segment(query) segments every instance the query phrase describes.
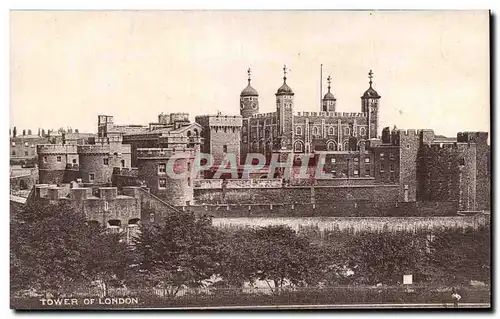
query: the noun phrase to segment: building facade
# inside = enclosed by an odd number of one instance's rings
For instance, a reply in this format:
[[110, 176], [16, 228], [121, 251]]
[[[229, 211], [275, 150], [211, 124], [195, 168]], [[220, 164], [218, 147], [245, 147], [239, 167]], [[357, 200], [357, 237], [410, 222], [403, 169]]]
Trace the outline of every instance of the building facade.
[[337, 100], [331, 91], [331, 84], [330, 77], [328, 77], [328, 91], [323, 98], [321, 108], [318, 112], [295, 112], [294, 98], [295, 94], [287, 82], [287, 70], [285, 65], [283, 83], [276, 93], [276, 111], [262, 114], [258, 112], [259, 108], [258, 93], [251, 85], [250, 71], [247, 86], [240, 94], [240, 113], [243, 118], [241, 140], [241, 158], [244, 159], [248, 153], [264, 153], [268, 159], [274, 153], [302, 153], [348, 151], [358, 150], [360, 142], [369, 140], [377, 137], [378, 127], [379, 102], [381, 97], [372, 87], [373, 71], [369, 71], [369, 87], [361, 97], [361, 112], [357, 113], [337, 112], [336, 106]]
[[[187, 113], [159, 114], [158, 121], [147, 125], [115, 125], [112, 116], [99, 115], [97, 136], [78, 143], [69, 137], [61, 144], [41, 145], [37, 147], [40, 183], [57, 184], [78, 180], [85, 184], [97, 186], [114, 185], [120, 189], [140, 185], [148, 189], [151, 195], [174, 206], [201, 205], [212, 203], [262, 200], [264, 204], [273, 204], [278, 199], [291, 202], [309, 200], [313, 203], [338, 201], [369, 202], [381, 202], [456, 201], [460, 210], [490, 210], [490, 148], [487, 142], [488, 134], [484, 132], [459, 132], [455, 138], [436, 135], [432, 129], [410, 130], [384, 128], [379, 133], [379, 112], [381, 97], [373, 86], [373, 71], [368, 72], [369, 86], [360, 97], [360, 113], [338, 112], [337, 101], [331, 89], [331, 78], [327, 78], [328, 89], [317, 112], [295, 112], [295, 93], [288, 84], [287, 70], [284, 66], [283, 82], [275, 94], [275, 112], [259, 114], [259, 94], [251, 83], [251, 74], [249, 69], [247, 85], [240, 94], [240, 115], [198, 115], [192, 123]], [[293, 163], [292, 174], [287, 177], [280, 168], [268, 176], [265, 167], [246, 178], [253, 181], [241, 181], [240, 170], [252, 164], [247, 160], [250, 153], [264, 154], [269, 168], [272, 158]], [[227, 158], [234, 155], [238, 168], [238, 181], [231, 175], [214, 177], [212, 168], [225, 167]], [[209, 153], [214, 163], [197, 163], [200, 153]], [[209, 173], [193, 174], [197, 164], [202, 164]], [[299, 169], [305, 157], [309, 161], [305, 177]], [[318, 177], [318, 173], [329, 174], [327, 178]]]

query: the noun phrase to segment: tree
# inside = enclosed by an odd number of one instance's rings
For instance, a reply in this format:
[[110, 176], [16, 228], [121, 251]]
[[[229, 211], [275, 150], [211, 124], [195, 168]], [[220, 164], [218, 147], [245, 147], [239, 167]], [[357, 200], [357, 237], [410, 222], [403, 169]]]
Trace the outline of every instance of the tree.
[[219, 234], [211, 223], [211, 219], [205, 216], [197, 217], [192, 212], [180, 212], [175, 214], [167, 214], [163, 225], [141, 226], [141, 232], [135, 240], [135, 247], [137, 255], [137, 270], [142, 276], [145, 282], [166, 289], [167, 293], [174, 297], [181, 287], [203, 287], [205, 281], [211, 278], [215, 273], [220, 256], [217, 243]]
[[355, 234], [351, 239], [345, 254], [349, 257], [349, 268], [354, 271], [353, 280], [358, 283], [365, 284], [374, 284], [383, 283], [388, 284], [400, 281], [404, 274], [412, 274], [423, 279], [425, 265], [426, 261], [425, 248], [425, 241], [421, 239], [426, 237], [421, 236], [417, 236], [413, 233], [408, 231], [384, 231], [380, 232], [362, 231]]
[[37, 202], [28, 205], [19, 211], [12, 211], [10, 240], [11, 244], [11, 287], [12, 291], [31, 289], [39, 291], [51, 291], [56, 294], [71, 290], [75, 285], [83, 283], [87, 284], [98, 277], [107, 278], [118, 277], [123, 273], [125, 244], [120, 242], [119, 235], [106, 233], [103, 228], [89, 225], [86, 220], [84, 215], [76, 211], [67, 204], [44, 204]]
[[261, 259], [261, 252], [256, 241], [255, 230], [250, 228], [240, 228], [238, 229], [225, 229], [221, 230], [221, 235], [219, 243], [220, 246], [221, 258], [217, 272], [223, 280], [219, 285], [224, 284], [233, 287], [242, 287], [244, 283], [248, 282], [252, 284], [257, 280], [256, 260]]
[[429, 264], [432, 270], [433, 280], [438, 280], [455, 284], [467, 283], [471, 280], [479, 280], [489, 282], [490, 278], [490, 226], [481, 226], [477, 229], [469, 228], [464, 229], [456, 228], [450, 228], [442, 229], [433, 233], [433, 239], [430, 243], [429, 248]]
[[[312, 245], [306, 237], [300, 236], [293, 230], [289, 227], [284, 225], [271, 225], [273, 226], [262, 227], [255, 230], [255, 239], [254, 243], [259, 252], [253, 262], [256, 272], [255, 276], [260, 280], [266, 281], [273, 292], [278, 293], [286, 282], [296, 285], [303, 285], [311, 282], [312, 276], [318, 269], [320, 260], [318, 257], [318, 251], [316, 247]], [[274, 289], [271, 287], [270, 282], [274, 283]]]
[[99, 282], [103, 290], [102, 295], [106, 297], [109, 285], [123, 286], [130, 275], [130, 267], [133, 261], [133, 256], [132, 252], [120, 234], [111, 234], [106, 232], [102, 227], [94, 225], [94, 229], [90, 229], [89, 239], [83, 243], [81, 250], [82, 254], [85, 258], [82, 275], [86, 282]]

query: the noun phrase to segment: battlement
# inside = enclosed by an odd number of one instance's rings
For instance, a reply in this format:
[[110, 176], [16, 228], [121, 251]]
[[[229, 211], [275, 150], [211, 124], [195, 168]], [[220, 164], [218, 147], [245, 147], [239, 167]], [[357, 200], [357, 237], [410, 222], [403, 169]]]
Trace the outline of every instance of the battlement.
[[73, 153], [76, 154], [77, 152], [77, 145], [71, 145], [51, 144], [41, 144], [37, 145], [37, 153], [40, 155], [62, 154], [69, 154]]
[[298, 111], [297, 116], [310, 117], [358, 117], [366, 117], [365, 113], [359, 112], [326, 112], [322, 111], [320, 112], [299, 112]]
[[442, 150], [445, 149], [450, 149], [457, 150], [458, 148], [458, 143], [454, 142], [456, 143], [438, 143], [426, 144], [422, 146], [426, 149], [430, 149], [436, 151]]
[[169, 158], [175, 156], [181, 158], [192, 158], [196, 155], [196, 151], [191, 148], [177, 148], [137, 148], [137, 155], [138, 159], [144, 159], [165, 158]]
[[399, 129], [396, 131], [399, 135], [410, 136], [417, 136], [418, 134], [418, 130], [414, 129]]
[[137, 177], [138, 175], [138, 168], [132, 167], [134, 168], [115, 167], [113, 169], [113, 175], [117, 175], [133, 177]]
[[109, 145], [103, 144], [105, 145], [79, 145], [77, 146], [78, 154], [90, 154], [88, 155], [97, 154], [109, 154], [110, 150], [110, 149]]
[[68, 199], [79, 201], [90, 199], [102, 199], [108, 201], [116, 199], [124, 198], [124, 196], [131, 197], [137, 197], [139, 193], [133, 190], [140, 188], [138, 187], [130, 186], [126, 188], [124, 195], [119, 195], [117, 187], [100, 187], [96, 188], [88, 187], [72, 187], [71, 189], [69, 184], [65, 184], [61, 186], [44, 184], [37, 184], [35, 187], [35, 197], [38, 199], [43, 198], [53, 200]]
[[251, 117], [256, 118], [271, 118], [276, 116], [276, 112], [270, 112], [266, 113], [261, 113], [255, 114]]
[[488, 132], [481, 132], [477, 131], [479, 132], [458, 132], [457, 135], [457, 142], [473, 143], [477, 143], [481, 142], [483, 143], [487, 143], [488, 136]]
[[186, 113], [180, 112], [178, 113], [170, 113], [170, 123], [173, 123], [181, 121], [182, 122], [189, 122], [189, 113]]
[[201, 115], [196, 117], [196, 122], [203, 126], [234, 127], [242, 127], [242, 115]]

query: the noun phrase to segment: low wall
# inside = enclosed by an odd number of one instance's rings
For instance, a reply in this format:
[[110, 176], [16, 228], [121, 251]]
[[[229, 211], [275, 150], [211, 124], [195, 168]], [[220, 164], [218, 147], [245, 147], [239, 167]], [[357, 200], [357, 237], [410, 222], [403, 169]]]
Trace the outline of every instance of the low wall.
[[26, 190], [30, 189], [35, 185], [38, 178], [37, 170], [32, 170], [31, 174], [20, 176], [10, 177], [10, 189], [13, 190]]
[[290, 203], [332, 203], [340, 200], [359, 201], [386, 202], [396, 202], [398, 199], [398, 185], [352, 185], [350, 186], [320, 186], [310, 187], [306, 186], [276, 187], [240, 188], [230, 188], [210, 189], [194, 188], [194, 200], [197, 205], [212, 204], [250, 204], [259, 203], [263, 204]]
[[56, 184], [69, 183], [75, 181], [79, 178], [81, 178], [81, 174], [79, 170], [51, 170], [39, 169], [39, 184]]
[[308, 228], [315, 229], [321, 232], [327, 230], [333, 231], [338, 230], [350, 230], [354, 231], [367, 230], [383, 230], [387, 231], [402, 230], [413, 230], [445, 227], [458, 228], [472, 227], [476, 228], [481, 225], [486, 225], [490, 223], [489, 215], [481, 215], [477, 216], [421, 217], [339, 217], [316, 217], [306, 218], [302, 217], [270, 218], [213, 218], [212, 224], [218, 227], [228, 227], [232, 228], [245, 227], [263, 227], [271, 225], [286, 225], [297, 231]]
[[442, 216], [456, 216], [458, 207], [456, 202], [409, 202], [405, 203], [391, 202], [337, 202], [327, 203], [317, 203], [313, 204], [309, 203], [285, 204], [278, 203], [270, 204], [245, 204], [209, 205], [202, 205], [190, 206], [189, 209], [196, 213], [203, 214], [207, 214], [217, 218], [250, 217], [376, 217]]

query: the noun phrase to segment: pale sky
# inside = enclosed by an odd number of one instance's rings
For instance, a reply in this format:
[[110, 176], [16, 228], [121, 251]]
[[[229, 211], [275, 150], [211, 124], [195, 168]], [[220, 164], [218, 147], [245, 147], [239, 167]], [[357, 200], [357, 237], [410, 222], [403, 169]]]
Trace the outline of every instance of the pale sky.
[[10, 13], [11, 94], [10, 125], [23, 129], [71, 127], [90, 132], [96, 131], [98, 114], [114, 115], [116, 124], [145, 124], [156, 121], [158, 113], [189, 112], [192, 122], [197, 114], [239, 114], [239, 94], [246, 85], [247, 69], [252, 68], [252, 84], [259, 92], [260, 112], [275, 112], [275, 92], [282, 85], [283, 63], [290, 68], [287, 82], [295, 93], [295, 111], [319, 111], [320, 64], [323, 64], [323, 95], [326, 91], [326, 76], [332, 76], [332, 91], [337, 99], [337, 112], [360, 112], [360, 96], [368, 87], [367, 73], [371, 68], [375, 74], [374, 87], [381, 96], [379, 134], [382, 127], [395, 125], [399, 128], [432, 128], [439, 134], [455, 136], [458, 131], [473, 130], [490, 131], [489, 42], [488, 11], [411, 12], [259, 11], [215, 11], [175, 12], [171, 11], [41, 12], [28, 11]]

